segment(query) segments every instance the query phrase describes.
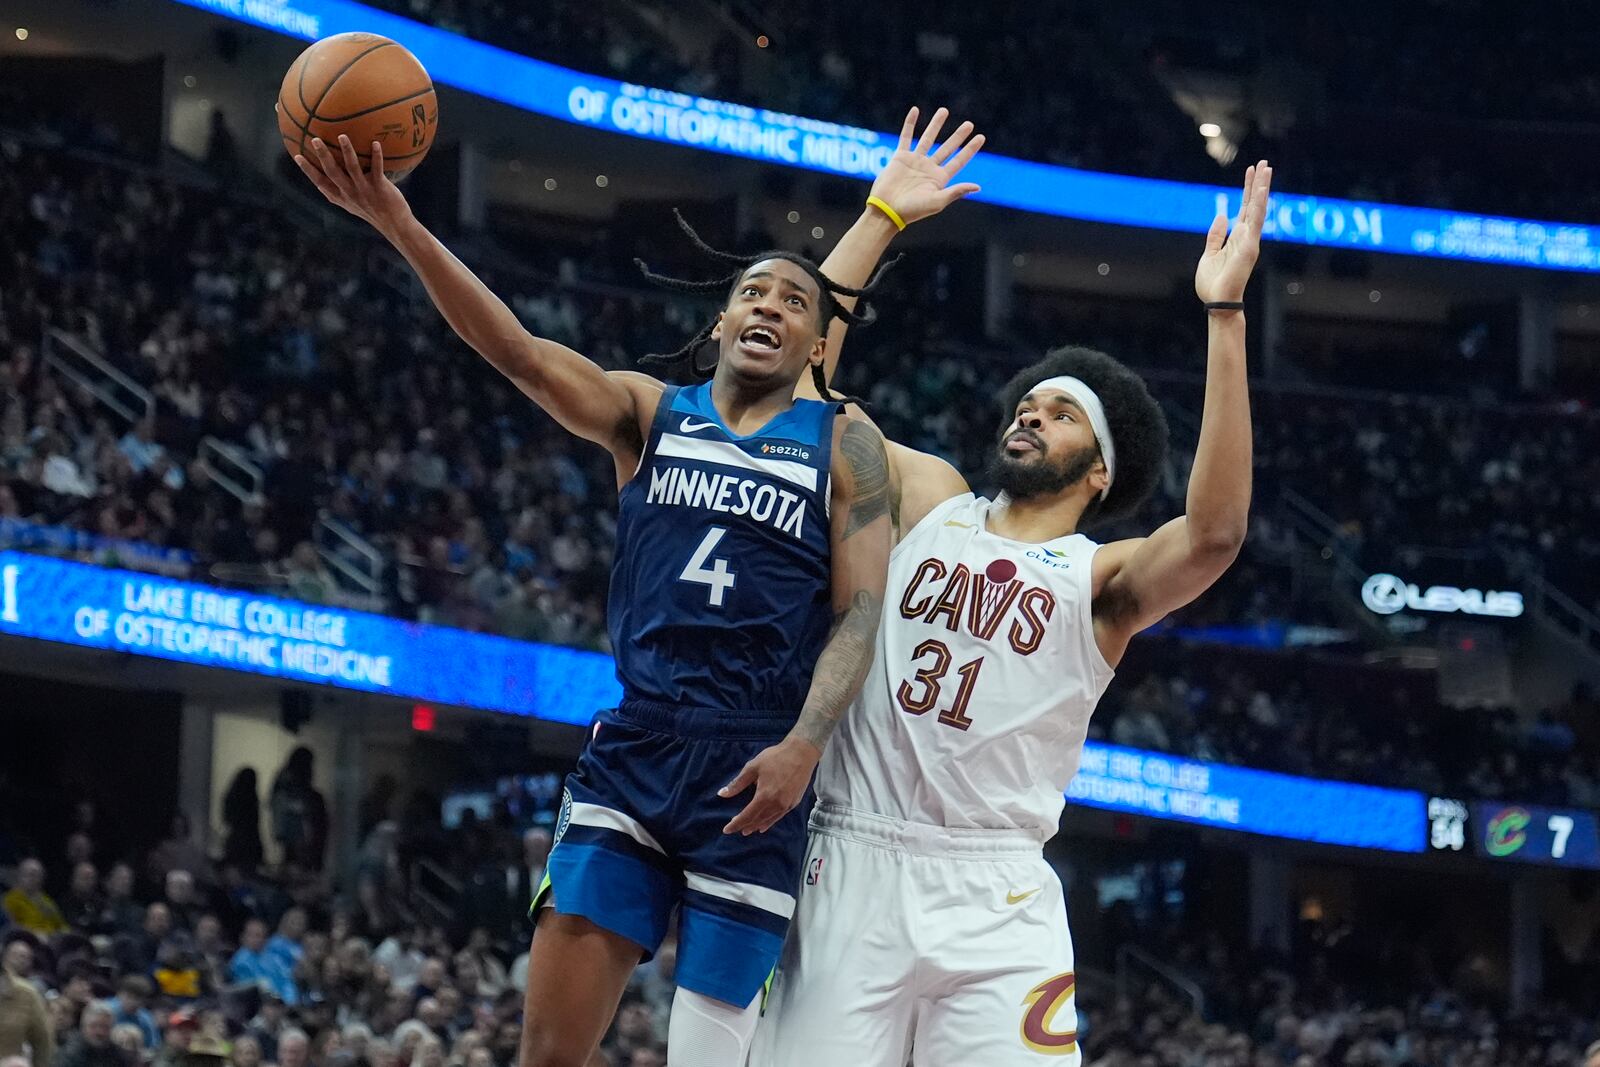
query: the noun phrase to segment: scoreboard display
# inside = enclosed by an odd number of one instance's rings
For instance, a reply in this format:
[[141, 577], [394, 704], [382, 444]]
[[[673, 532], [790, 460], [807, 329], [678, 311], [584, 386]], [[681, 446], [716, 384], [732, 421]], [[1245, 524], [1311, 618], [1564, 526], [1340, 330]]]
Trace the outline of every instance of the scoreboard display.
[[1477, 855], [1494, 860], [1600, 870], [1600, 826], [1594, 812], [1577, 809], [1565, 809], [1510, 802], [1475, 802], [1470, 805], [1470, 836]]

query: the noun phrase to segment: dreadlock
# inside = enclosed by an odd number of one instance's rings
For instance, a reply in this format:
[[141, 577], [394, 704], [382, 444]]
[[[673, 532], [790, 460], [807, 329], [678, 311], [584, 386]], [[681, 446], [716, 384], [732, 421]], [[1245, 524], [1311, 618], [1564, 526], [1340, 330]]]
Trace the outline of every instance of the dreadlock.
[[[701, 238], [676, 207], [673, 214], [679, 227], [697, 250], [713, 260], [735, 265], [732, 272], [721, 277], [697, 281], [666, 276], [653, 272], [642, 259], [635, 258], [635, 264], [650, 282], [678, 292], [700, 294], [729, 293], [752, 265], [765, 260], [782, 259], [804, 269], [817, 285], [819, 293], [818, 315], [823, 333], [835, 317], [855, 327], [868, 326], [876, 320], [876, 311], [864, 302], [854, 311], [843, 307], [836, 298], [842, 296], [866, 298], [875, 290], [884, 273], [899, 260], [898, 256], [880, 265], [862, 288], [850, 288], [828, 278], [815, 263], [800, 254], [784, 250], [770, 250], [750, 255], [731, 253], [714, 248]], [[716, 363], [701, 367], [697, 360], [698, 352], [710, 338], [717, 322], [713, 320], [704, 325], [684, 346], [672, 353], [651, 353], [640, 358], [640, 364], [668, 366], [686, 364], [696, 379], [704, 381], [713, 375]], [[814, 364], [811, 368], [816, 391], [826, 401], [864, 406], [857, 397], [833, 395], [828, 386], [823, 364]]]

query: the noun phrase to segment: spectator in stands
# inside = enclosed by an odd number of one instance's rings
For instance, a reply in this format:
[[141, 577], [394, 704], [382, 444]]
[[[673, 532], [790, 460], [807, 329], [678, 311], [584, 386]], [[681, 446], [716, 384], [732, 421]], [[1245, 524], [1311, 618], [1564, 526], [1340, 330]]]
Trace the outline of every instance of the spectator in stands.
[[273, 957], [279, 967], [292, 974], [304, 956], [308, 930], [308, 917], [304, 908], [295, 906], [287, 909], [280, 919], [277, 931], [267, 943], [264, 950], [269, 956]]
[[309, 1039], [305, 1031], [295, 1028], [288, 1028], [280, 1036], [278, 1042], [276, 1067], [309, 1067]]
[[164, 899], [176, 929], [192, 931], [202, 910], [200, 903], [196, 898], [194, 877], [189, 871], [179, 868], [168, 870], [164, 882]]
[[257, 773], [253, 767], [244, 767], [236, 773], [224, 797], [221, 818], [224, 828], [223, 863], [235, 865], [245, 872], [254, 872], [262, 863], [264, 856], [261, 834], [260, 801]]
[[127, 974], [119, 981], [117, 994], [109, 1003], [114, 1013], [114, 1024], [120, 1026], [125, 1024], [135, 1026], [139, 1031], [143, 1047], [147, 1050], [153, 1050], [160, 1043], [160, 1031], [148, 1006], [155, 988], [144, 974]]
[[42, 937], [48, 937], [67, 930], [68, 926], [58, 905], [44, 890], [46, 872], [42, 863], [34, 858], [27, 858], [19, 865], [17, 883], [0, 900], [0, 907], [14, 925]]
[[145, 908], [143, 925], [139, 931], [118, 937], [117, 959], [124, 973], [142, 975], [147, 975], [153, 970], [163, 942], [172, 932], [172, 915], [166, 904], [154, 901]]
[[187, 815], [180, 811], [173, 814], [168, 836], [151, 854], [148, 866], [150, 877], [158, 883], [164, 883], [172, 871], [184, 871], [190, 875], [190, 888], [197, 882], [207, 885], [213, 884], [214, 880], [210, 859], [205, 850], [193, 837], [193, 829]]
[[63, 1045], [54, 1062], [54, 1067], [127, 1067], [121, 1051], [111, 1043], [114, 1013], [108, 1004], [96, 1000], [85, 1007], [79, 1019], [79, 1030], [69, 1042]]
[[63, 917], [69, 927], [79, 930], [90, 930], [96, 927], [106, 903], [99, 890], [99, 875], [92, 863], [84, 861], [73, 864], [70, 882], [61, 903]]
[[[24, 1063], [31, 1067], [50, 1067], [55, 1051], [54, 1037], [43, 998], [27, 981], [12, 974], [9, 968], [0, 967], [0, 1060], [27, 1055]], [[6, 944], [5, 950], [23, 942], [14, 935]]]
[[1596, 1041], [1587, 1048], [1584, 1055], [1583, 1063], [1583, 1067], [1600, 1067], [1600, 1041]]
[[123, 1067], [138, 1067], [146, 1062], [146, 1050], [138, 1027], [132, 1024], [123, 1023], [114, 1025], [111, 1031], [111, 1043], [120, 1052]]
[[314, 872], [321, 870], [326, 852], [328, 829], [327, 809], [322, 794], [314, 786], [314, 755], [309, 747], [300, 746], [293, 750], [274, 781], [270, 797], [273, 834], [283, 852], [284, 861]]
[[105, 879], [105, 900], [100, 919], [95, 925], [95, 932], [108, 934], [131, 933], [136, 932], [143, 923], [144, 912], [133, 899], [135, 880], [133, 867], [126, 863], [117, 863], [112, 868]]
[[[264, 920], [253, 918], [247, 921], [243, 929], [240, 946], [231, 958], [228, 969], [229, 979], [235, 982], [252, 982], [260, 984], [274, 993], [278, 1003], [294, 1003], [297, 999], [297, 991], [292, 978], [294, 955], [287, 945], [274, 949], [268, 948], [268, 927]], [[271, 1058], [271, 1050], [264, 1050]]]
[[278, 1061], [278, 1044], [281, 1037], [289, 1028], [285, 998], [271, 985], [262, 985], [260, 1009], [247, 1026], [246, 1032], [259, 1043], [262, 1058], [265, 1063], [272, 1064]]
[[199, 1027], [198, 1018], [191, 1009], [185, 1008], [172, 1013], [168, 1018], [162, 1041], [155, 1055], [152, 1067], [187, 1067], [188, 1054]]
[[229, 1061], [231, 1067], [262, 1067], [264, 1062], [262, 1048], [257, 1038], [248, 1032], [233, 1038]]

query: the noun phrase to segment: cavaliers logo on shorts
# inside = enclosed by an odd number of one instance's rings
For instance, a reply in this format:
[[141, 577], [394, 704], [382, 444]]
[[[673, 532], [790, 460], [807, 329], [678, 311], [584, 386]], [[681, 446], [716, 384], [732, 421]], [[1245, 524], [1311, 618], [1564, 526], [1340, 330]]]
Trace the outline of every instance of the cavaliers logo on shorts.
[[[1074, 1052], [1077, 1047], [1076, 1017], [1073, 996], [1075, 989], [1075, 973], [1067, 972], [1055, 976], [1035, 986], [1022, 1001], [1029, 1007], [1021, 1022], [1020, 1033], [1023, 1043], [1036, 1052], [1051, 1055], [1064, 1055]], [[1054, 1030], [1055, 1017], [1063, 1008], [1072, 1013], [1070, 1029]]]

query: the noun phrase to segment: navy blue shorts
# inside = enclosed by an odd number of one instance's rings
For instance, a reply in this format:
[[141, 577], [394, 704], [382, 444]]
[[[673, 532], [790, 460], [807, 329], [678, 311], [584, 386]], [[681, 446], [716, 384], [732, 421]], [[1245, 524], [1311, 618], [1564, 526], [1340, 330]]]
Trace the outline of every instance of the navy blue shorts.
[[723, 834], [723, 827], [751, 801], [753, 788], [728, 799], [716, 795], [754, 755], [783, 738], [794, 724], [794, 712], [738, 712], [629, 702], [600, 714], [575, 771], [568, 776], [556, 839], [534, 907], [536, 913], [547, 897], [557, 913], [578, 915], [637, 944], [647, 959], [665, 938], [673, 908], [680, 908], [676, 980], [682, 987], [743, 1008], [753, 1000], [775, 967], [792, 913], [805, 852], [811, 793], [767, 832], [747, 836]]

